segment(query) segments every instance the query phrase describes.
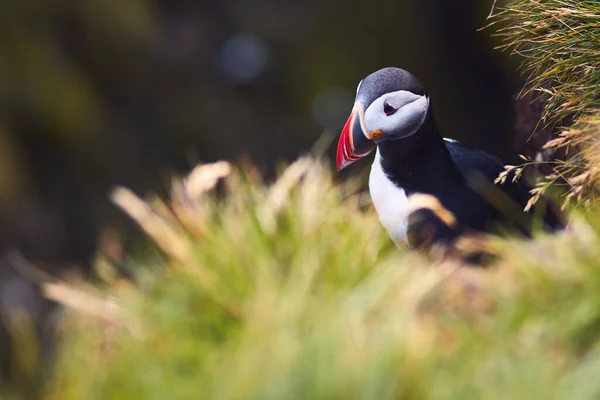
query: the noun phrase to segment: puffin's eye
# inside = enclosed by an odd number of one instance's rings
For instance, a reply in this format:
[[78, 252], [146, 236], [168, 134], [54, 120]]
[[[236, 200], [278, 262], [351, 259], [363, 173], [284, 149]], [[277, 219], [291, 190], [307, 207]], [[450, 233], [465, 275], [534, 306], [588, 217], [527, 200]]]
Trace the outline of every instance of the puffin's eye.
[[397, 111], [397, 109], [390, 105], [386, 102], [384, 102], [384, 110], [383, 110], [386, 115], [391, 115]]

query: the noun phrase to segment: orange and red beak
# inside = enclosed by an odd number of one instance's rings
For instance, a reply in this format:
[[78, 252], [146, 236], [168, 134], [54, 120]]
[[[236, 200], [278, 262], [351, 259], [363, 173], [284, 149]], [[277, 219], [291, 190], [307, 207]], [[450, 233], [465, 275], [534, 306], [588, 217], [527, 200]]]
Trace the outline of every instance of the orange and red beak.
[[352, 113], [348, 119], [341, 133], [338, 144], [336, 158], [336, 164], [339, 172], [344, 168], [369, 154], [377, 145], [365, 135], [362, 125], [363, 109], [361, 105], [357, 104], [354, 108]]

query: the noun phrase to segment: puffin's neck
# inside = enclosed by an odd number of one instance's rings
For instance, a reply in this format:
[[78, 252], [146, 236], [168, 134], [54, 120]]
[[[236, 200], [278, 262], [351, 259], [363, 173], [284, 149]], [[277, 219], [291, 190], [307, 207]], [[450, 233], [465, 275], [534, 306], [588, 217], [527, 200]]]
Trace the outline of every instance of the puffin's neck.
[[425, 120], [417, 132], [407, 138], [383, 141], [378, 146], [382, 168], [389, 178], [405, 188], [411, 188], [431, 174], [443, 178], [446, 174], [450, 175], [456, 172], [450, 154], [434, 120], [433, 111], [431, 103]]

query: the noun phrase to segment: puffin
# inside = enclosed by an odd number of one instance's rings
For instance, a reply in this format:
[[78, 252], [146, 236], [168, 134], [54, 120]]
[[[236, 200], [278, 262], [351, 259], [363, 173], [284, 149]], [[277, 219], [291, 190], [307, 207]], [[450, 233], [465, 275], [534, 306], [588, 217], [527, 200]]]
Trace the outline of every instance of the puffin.
[[501, 159], [484, 151], [444, 137], [436, 125], [430, 96], [416, 77], [401, 68], [387, 67], [366, 76], [358, 85], [353, 109], [341, 133], [337, 147], [336, 162], [339, 171], [376, 150], [369, 178], [369, 194], [380, 221], [394, 242], [407, 244], [411, 247], [430, 247], [434, 245], [450, 246], [463, 235], [484, 233], [501, 235], [515, 233], [530, 237], [535, 229], [555, 231], [564, 227], [560, 212], [548, 201], [540, 201], [534, 209], [525, 213], [524, 209], [530, 197], [530, 186], [521, 179], [513, 180], [510, 175], [503, 184], [496, 184], [495, 180], [507, 164]]

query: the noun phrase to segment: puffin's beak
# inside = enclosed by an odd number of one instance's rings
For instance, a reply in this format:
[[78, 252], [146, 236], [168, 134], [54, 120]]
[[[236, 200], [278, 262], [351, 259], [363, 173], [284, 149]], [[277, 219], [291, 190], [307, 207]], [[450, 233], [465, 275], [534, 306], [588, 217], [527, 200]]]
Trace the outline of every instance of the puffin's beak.
[[339, 140], [337, 150], [336, 161], [338, 172], [347, 166], [369, 154], [376, 146], [374, 142], [366, 136], [363, 130], [361, 122], [364, 114], [364, 109], [361, 104], [356, 103], [352, 113], [348, 119], [341, 133]]

